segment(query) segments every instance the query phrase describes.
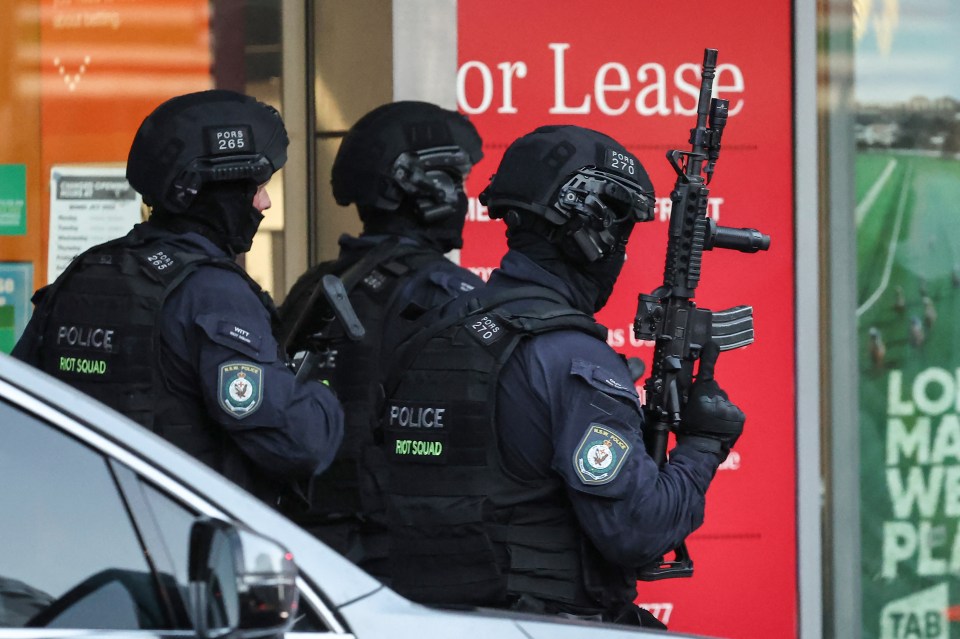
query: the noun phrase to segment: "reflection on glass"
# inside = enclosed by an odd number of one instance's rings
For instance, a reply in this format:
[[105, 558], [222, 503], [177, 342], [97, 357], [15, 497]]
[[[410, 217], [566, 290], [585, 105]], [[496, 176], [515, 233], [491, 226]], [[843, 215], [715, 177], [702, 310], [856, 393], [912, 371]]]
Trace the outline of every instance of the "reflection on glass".
[[[78, 601], [111, 581], [127, 586], [123, 589], [129, 593], [139, 579], [148, 577], [149, 570], [131, 523], [103, 458], [80, 443], [4, 403], [0, 403], [3, 444], [0, 448], [0, 520], [0, 563], [4, 585], [1, 590], [0, 625], [24, 625], [26, 612], [37, 614], [70, 598]], [[113, 600], [117, 609], [112, 617], [84, 618], [95, 627], [114, 627], [123, 619], [139, 628], [141, 610], [132, 611], [129, 604], [136, 597], [128, 596]], [[152, 584], [141, 590], [140, 600], [151, 603], [156, 599]], [[105, 588], [96, 597], [105, 597], [120, 590]], [[119, 609], [126, 609], [131, 615], [122, 618]]]
[[188, 564], [190, 529], [197, 517], [196, 513], [148, 484], [143, 484], [144, 494], [158, 526], [169, 557], [173, 562], [175, 577], [179, 587], [184, 591], [188, 586]]

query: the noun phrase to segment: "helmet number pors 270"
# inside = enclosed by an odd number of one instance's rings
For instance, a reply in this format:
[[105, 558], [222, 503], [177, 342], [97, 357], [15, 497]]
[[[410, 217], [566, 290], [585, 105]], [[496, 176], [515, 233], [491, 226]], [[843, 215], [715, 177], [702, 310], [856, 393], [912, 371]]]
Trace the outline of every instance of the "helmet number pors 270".
[[470, 319], [466, 325], [470, 335], [474, 337], [486, 346], [494, 343], [500, 339], [504, 333], [501, 327], [496, 321], [495, 316], [487, 315], [480, 317], [475, 317]]
[[231, 362], [220, 365], [218, 384], [219, 392], [218, 397], [219, 403], [223, 410], [238, 419], [242, 419], [254, 413], [262, 405], [263, 391], [263, 371], [261, 367], [247, 363]]
[[584, 435], [573, 457], [574, 467], [583, 484], [594, 485], [605, 484], [611, 481], [616, 477], [631, 449], [631, 445], [614, 430], [600, 424], [592, 423]]
[[612, 148], [605, 148], [604, 165], [606, 167], [631, 176], [635, 176], [637, 172], [635, 159], [631, 156]]

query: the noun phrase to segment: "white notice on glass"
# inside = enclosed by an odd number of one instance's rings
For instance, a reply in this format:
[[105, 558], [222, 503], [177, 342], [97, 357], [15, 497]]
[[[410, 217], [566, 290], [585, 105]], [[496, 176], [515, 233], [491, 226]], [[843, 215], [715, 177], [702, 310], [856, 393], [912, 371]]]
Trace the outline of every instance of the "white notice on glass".
[[51, 193], [48, 265], [48, 281], [52, 282], [67, 266], [73, 258], [90, 247], [127, 234], [134, 225], [141, 221], [141, 197], [126, 181], [124, 168], [67, 166], [54, 166], [51, 171]]

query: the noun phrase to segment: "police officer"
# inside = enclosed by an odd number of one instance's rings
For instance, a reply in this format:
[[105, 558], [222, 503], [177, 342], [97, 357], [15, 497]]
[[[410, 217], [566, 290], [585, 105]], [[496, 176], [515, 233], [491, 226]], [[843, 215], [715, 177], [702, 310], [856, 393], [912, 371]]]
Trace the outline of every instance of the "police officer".
[[632, 604], [636, 596], [636, 569], [657, 561], [703, 522], [705, 493], [717, 469], [742, 430], [744, 417], [711, 378], [717, 350], [705, 347], [700, 376], [691, 391], [697, 411], [687, 411], [676, 447], [661, 469], [645, 451], [642, 435], [644, 418], [630, 371], [622, 358], [605, 343], [606, 331], [592, 316], [605, 305], [624, 262], [626, 242], [635, 223], [653, 217], [653, 186], [639, 161], [608, 135], [575, 126], [544, 126], [512, 143], [482, 197], [492, 217], [506, 220], [508, 251], [482, 291], [464, 296], [432, 315], [427, 326], [401, 347], [397, 370], [387, 384], [384, 443], [390, 470], [386, 493], [393, 549], [390, 575], [394, 589], [420, 602], [485, 605], [645, 625], [662, 625]]
[[144, 425], [269, 502], [275, 502], [286, 483], [306, 478], [329, 465], [342, 438], [342, 409], [331, 391], [318, 382], [298, 383], [275, 336], [276, 311], [271, 300], [233, 259], [248, 250], [270, 201], [266, 182], [286, 163], [287, 133], [278, 111], [250, 97], [223, 89], [178, 96], [159, 105], [140, 125], [129, 152], [126, 177], [152, 209], [148, 221], [137, 225], [125, 236], [94, 247], [77, 257], [55, 282], [34, 294], [35, 313], [13, 354], [89, 394]]
[[364, 568], [383, 574], [373, 565], [385, 559], [378, 469], [382, 466], [380, 451], [373, 444], [373, 431], [382, 398], [381, 375], [387, 367], [386, 360], [410, 323], [424, 312], [483, 284], [478, 277], [445, 257], [445, 253], [461, 247], [467, 204], [463, 183], [471, 169], [482, 157], [482, 141], [471, 123], [460, 114], [427, 102], [403, 101], [381, 105], [359, 119], [343, 139], [331, 169], [334, 198], [340, 206], [355, 205], [364, 229], [359, 237], [342, 235], [338, 259], [312, 267], [297, 280], [279, 311], [291, 353], [323, 345], [310, 345], [310, 336], [324, 320], [325, 309], [308, 307], [310, 296], [325, 273], [341, 276], [353, 307], [366, 332], [363, 341], [339, 343], [335, 354], [325, 358], [322, 374], [343, 402], [346, 416], [345, 440], [330, 471], [316, 478], [311, 491], [309, 509], [288, 512], [292, 518]]

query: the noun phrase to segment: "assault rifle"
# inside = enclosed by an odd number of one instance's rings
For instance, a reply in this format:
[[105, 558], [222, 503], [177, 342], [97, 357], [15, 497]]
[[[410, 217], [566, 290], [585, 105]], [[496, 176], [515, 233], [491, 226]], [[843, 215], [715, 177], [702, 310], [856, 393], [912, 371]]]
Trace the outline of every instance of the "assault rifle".
[[[323, 276], [310, 295], [284, 339], [283, 348], [285, 352], [296, 351], [293, 355], [293, 364], [298, 381], [316, 378], [320, 369], [333, 359], [336, 353], [332, 347], [343, 340], [358, 341], [364, 337], [365, 330], [353, 308], [342, 280], [334, 275], [328, 274]], [[306, 329], [306, 338], [297, 337]]]
[[[693, 367], [707, 341], [712, 340], [724, 351], [751, 344], [754, 338], [752, 306], [739, 306], [718, 312], [697, 308], [693, 300], [700, 278], [703, 251], [721, 247], [751, 253], [769, 248], [770, 238], [754, 229], [737, 229], [718, 226], [714, 220], [707, 217], [709, 185], [719, 156], [722, 136], [728, 113], [728, 100], [711, 98], [718, 53], [717, 49], [705, 49], [696, 123], [690, 134], [691, 151], [669, 150], [666, 157], [678, 175], [671, 196], [672, 205], [663, 285], [649, 294], [640, 294], [633, 328], [635, 338], [655, 342], [651, 372], [644, 385], [647, 422], [643, 435], [648, 454], [661, 466], [665, 463], [668, 434], [679, 426], [681, 410], [692, 382]], [[640, 570], [640, 578], [646, 580], [691, 576], [694, 565], [683, 542], [671, 561], [662, 560]]]

